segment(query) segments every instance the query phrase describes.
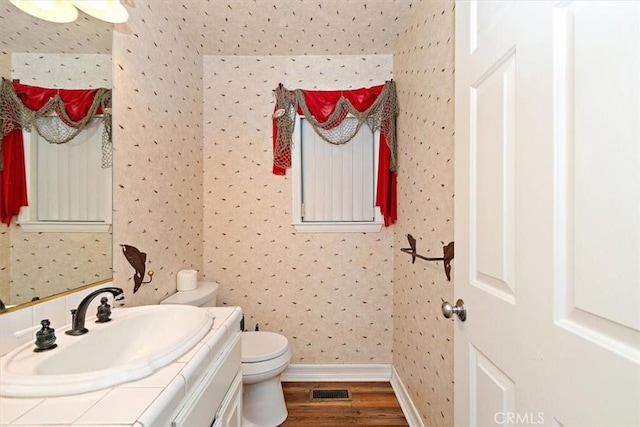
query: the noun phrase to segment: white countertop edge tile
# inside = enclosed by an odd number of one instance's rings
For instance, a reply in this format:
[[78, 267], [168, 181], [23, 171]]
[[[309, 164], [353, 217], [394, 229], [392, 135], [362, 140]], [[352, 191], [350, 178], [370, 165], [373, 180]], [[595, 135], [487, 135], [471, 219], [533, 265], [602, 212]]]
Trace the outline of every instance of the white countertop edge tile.
[[187, 394], [208, 366], [210, 359], [210, 353], [209, 348], [203, 345], [197, 353], [193, 357], [190, 362], [191, 363], [186, 364], [180, 372], [180, 375], [185, 379]]
[[147, 409], [138, 419], [134, 426], [149, 427], [164, 425], [169, 416], [174, 412], [182, 400], [186, 395], [186, 386], [184, 378], [178, 374], [174, 379], [160, 394]]

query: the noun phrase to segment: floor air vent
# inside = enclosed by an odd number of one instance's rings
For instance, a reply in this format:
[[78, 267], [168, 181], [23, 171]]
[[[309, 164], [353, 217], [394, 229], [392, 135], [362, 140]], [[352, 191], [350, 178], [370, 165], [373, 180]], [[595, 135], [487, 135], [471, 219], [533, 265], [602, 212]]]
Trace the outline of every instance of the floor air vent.
[[313, 389], [311, 392], [311, 400], [314, 401], [342, 400], [351, 400], [351, 395], [349, 389]]

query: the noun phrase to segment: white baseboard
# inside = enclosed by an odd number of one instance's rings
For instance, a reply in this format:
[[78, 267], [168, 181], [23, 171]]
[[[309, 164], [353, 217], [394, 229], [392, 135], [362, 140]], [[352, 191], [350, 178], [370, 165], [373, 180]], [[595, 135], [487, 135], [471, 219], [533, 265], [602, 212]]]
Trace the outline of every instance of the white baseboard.
[[395, 394], [399, 402], [406, 419], [410, 427], [425, 427], [420, 417], [418, 412], [409, 395], [407, 390], [404, 385], [395, 368], [396, 367], [392, 367], [391, 377], [390, 381]]
[[359, 381], [380, 382], [391, 381], [392, 365], [388, 364], [292, 364], [281, 374], [281, 381], [286, 382], [355, 382]]

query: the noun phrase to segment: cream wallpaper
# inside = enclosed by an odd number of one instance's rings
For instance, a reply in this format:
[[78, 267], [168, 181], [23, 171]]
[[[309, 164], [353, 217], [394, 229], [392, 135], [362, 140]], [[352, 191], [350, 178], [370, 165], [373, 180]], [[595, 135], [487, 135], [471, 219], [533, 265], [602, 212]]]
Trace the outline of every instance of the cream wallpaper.
[[79, 88], [112, 87], [112, 60], [110, 54], [70, 54], [13, 52], [11, 61], [12, 69], [12, 78], [19, 79], [21, 83], [36, 86], [66, 88], [70, 89]]
[[[453, 154], [454, 148], [454, 7], [453, 1], [426, 1], [418, 3], [406, 32], [400, 37], [394, 56], [394, 78], [396, 82], [401, 113], [398, 121], [399, 135], [398, 221], [394, 233], [394, 248], [407, 247], [406, 233], [412, 234], [417, 240], [417, 252], [426, 256], [439, 257], [443, 255], [442, 246], [453, 240], [454, 170]], [[393, 364], [421, 415], [423, 423], [428, 426], [453, 426], [453, 321], [443, 318], [440, 307], [444, 300], [454, 301], [453, 283], [446, 280], [442, 263], [418, 260], [412, 265], [410, 256], [397, 250], [394, 253], [394, 325]]]
[[11, 296], [10, 277], [10, 268], [9, 264], [10, 260], [10, 236], [9, 229], [5, 226], [0, 225], [0, 298], [5, 304], [9, 304], [10, 294]]
[[219, 303], [242, 306], [245, 312], [247, 327], [251, 329], [258, 323], [261, 329], [282, 333], [289, 338], [292, 349], [292, 363], [391, 363], [392, 334], [392, 229], [384, 229], [379, 233], [297, 233], [291, 224], [291, 178], [271, 175], [272, 152], [271, 147], [273, 99], [272, 91], [281, 81], [287, 88], [328, 89], [365, 87], [380, 84], [392, 77], [392, 57], [388, 55], [364, 55], [360, 56], [207, 56], [204, 60], [204, 278], [220, 282]]
[[[136, 0], [134, 8], [129, 8], [130, 18], [126, 24], [115, 25], [113, 46], [114, 92], [114, 284], [125, 289], [127, 305], [140, 305], [158, 302], [176, 289], [176, 273], [183, 268], [202, 269], [202, 131], [202, 58], [183, 26], [188, 12], [177, 2], [161, 2], [149, 0]], [[132, 245], [147, 254], [147, 269], [155, 272], [152, 283], [142, 285], [137, 293], [133, 294], [133, 270], [121, 252], [120, 244]]]
[[13, 223], [9, 229], [10, 235], [10, 304], [17, 304], [31, 301], [35, 296], [40, 298], [62, 292], [82, 285], [94, 283], [111, 277], [112, 259], [112, 233], [42, 233], [24, 232], [20, 226]]
[[[397, 36], [404, 31], [406, 21], [412, 11], [414, 1], [402, 0], [182, 0], [180, 6], [186, 29], [194, 34], [198, 49], [205, 55], [236, 55], [240, 56], [263, 55], [352, 55], [392, 54]], [[155, 0], [168, 9], [167, 1]]]
[[[14, 223], [9, 227], [0, 225], [3, 229], [2, 235], [7, 237], [1, 252], [8, 254], [0, 266], [1, 271], [6, 274], [6, 291], [3, 301], [17, 304], [30, 301], [33, 297], [41, 297], [50, 295], [83, 285], [110, 278], [112, 265], [112, 233], [27, 233]], [[19, 79], [22, 83], [46, 87], [74, 88], [111, 87], [111, 56], [103, 54], [69, 54], [13, 53], [11, 57], [11, 78]]]
[[0, 77], [9, 78], [11, 77], [11, 56], [9, 53], [5, 52], [0, 52]]

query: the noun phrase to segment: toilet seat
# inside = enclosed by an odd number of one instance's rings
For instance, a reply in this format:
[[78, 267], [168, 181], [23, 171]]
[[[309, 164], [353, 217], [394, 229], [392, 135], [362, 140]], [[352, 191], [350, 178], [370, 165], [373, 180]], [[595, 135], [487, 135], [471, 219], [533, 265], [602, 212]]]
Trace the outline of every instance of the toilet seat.
[[288, 351], [288, 341], [286, 337], [275, 333], [258, 331], [260, 332], [246, 332], [242, 333], [242, 364], [262, 363], [279, 357]]
[[285, 353], [275, 358], [260, 362], [244, 363], [241, 364], [241, 369], [245, 382], [254, 382], [259, 380], [253, 377], [268, 378], [278, 371], [282, 372], [290, 362], [291, 354], [288, 350]]

